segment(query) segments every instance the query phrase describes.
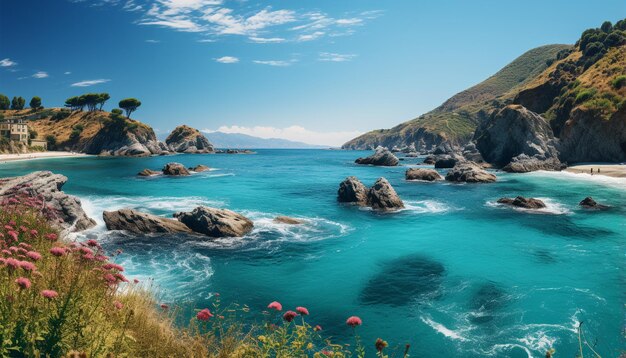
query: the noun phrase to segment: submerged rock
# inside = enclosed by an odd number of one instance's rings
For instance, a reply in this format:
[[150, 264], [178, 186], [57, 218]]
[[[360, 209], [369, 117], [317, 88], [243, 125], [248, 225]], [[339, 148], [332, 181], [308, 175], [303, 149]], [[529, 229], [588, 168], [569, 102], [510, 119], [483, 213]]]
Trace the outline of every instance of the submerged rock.
[[179, 163], [171, 162], [172, 163], [167, 163], [162, 170], [162, 171], [164, 175], [177, 176], [186, 176], [190, 175], [190, 172], [183, 165]]
[[494, 182], [496, 181], [496, 176], [486, 171], [479, 166], [475, 163], [471, 162], [461, 162], [454, 166], [446, 175], [445, 180], [455, 182], [481, 183]]
[[208, 171], [211, 169], [207, 166], [203, 165], [198, 165], [196, 166], [188, 169], [195, 172], [201, 172]]
[[367, 205], [367, 189], [359, 180], [359, 179], [353, 176], [350, 176], [340, 183], [338, 191], [337, 200], [343, 203], [351, 203], [359, 205]]
[[189, 212], [180, 212], [173, 215], [193, 231], [199, 233], [212, 237], [240, 237], [245, 235], [253, 229], [253, 222], [244, 216], [226, 209], [219, 209], [200, 206]]
[[398, 166], [399, 162], [398, 158], [391, 152], [385, 148], [380, 147], [376, 149], [375, 153], [368, 157], [358, 158], [354, 163], [361, 164], [366, 164], [378, 166]]
[[500, 198], [497, 202], [499, 203], [527, 209], [539, 209], [547, 207], [544, 202], [538, 199], [532, 198], [527, 198], [520, 196], [515, 197], [517, 198]]
[[275, 221], [273, 222], [291, 225], [296, 225], [303, 224], [306, 222], [303, 220], [294, 218], [286, 216], [278, 216], [272, 220]]
[[429, 258], [412, 255], [391, 261], [385, 264], [381, 271], [368, 281], [361, 293], [360, 300], [365, 304], [386, 304], [394, 306], [401, 306], [414, 303], [421, 303], [438, 297], [445, 272], [444, 266], [440, 263]]
[[182, 125], [175, 128], [167, 138], [165, 142], [171, 151], [179, 153], [213, 153], [214, 149], [212, 145], [205, 136], [201, 134], [198, 130], [185, 125]]
[[143, 170], [136, 175], [141, 176], [152, 176], [157, 175], [163, 173], [161, 172], [160, 172], [148, 169], [145, 169]]
[[50, 221], [52, 225], [66, 232], [76, 232], [85, 230], [96, 225], [96, 223], [93, 219], [89, 218], [82, 208], [80, 199], [74, 196], [66, 194], [61, 190], [68, 178], [59, 174], [54, 174], [49, 171], [38, 171], [23, 176], [6, 178], [0, 179], [0, 202], [4, 202], [10, 198], [22, 195], [27, 195], [33, 197], [38, 197], [48, 206], [53, 209], [54, 217]]
[[381, 211], [394, 210], [404, 208], [404, 204], [390, 183], [384, 178], [379, 178], [373, 186], [368, 190], [367, 199], [367, 204], [375, 210], [383, 210]]
[[444, 179], [437, 171], [432, 169], [416, 168], [412, 168], [405, 171], [405, 176], [406, 180], [422, 180], [429, 181], [442, 180]]
[[609, 208], [609, 206], [600, 204], [595, 201], [592, 197], [587, 197], [578, 204], [582, 207], [588, 209], [593, 209], [604, 210]]
[[474, 293], [469, 304], [471, 310], [470, 319], [473, 323], [484, 324], [491, 322], [497, 317], [498, 311], [502, 309], [508, 303], [509, 297], [503, 289], [494, 283], [489, 282], [483, 285]]
[[160, 217], [155, 215], [144, 213], [131, 209], [123, 209], [115, 211], [103, 211], [103, 218], [108, 230], [123, 230], [137, 234], [162, 233], [190, 233], [193, 231], [178, 220]]

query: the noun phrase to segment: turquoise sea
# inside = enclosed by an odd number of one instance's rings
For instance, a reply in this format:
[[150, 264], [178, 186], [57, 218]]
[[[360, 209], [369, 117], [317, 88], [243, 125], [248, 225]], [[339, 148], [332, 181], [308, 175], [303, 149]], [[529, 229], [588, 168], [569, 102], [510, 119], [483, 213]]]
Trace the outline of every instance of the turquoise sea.
[[[412, 357], [542, 357], [550, 346], [556, 348], [558, 357], [575, 357], [578, 347], [576, 326], [582, 320], [585, 336], [602, 357], [617, 357], [625, 347], [623, 336], [626, 224], [626, 180], [559, 173], [499, 174], [496, 184], [462, 184], [411, 182], [404, 181], [405, 168], [422, 160], [408, 157], [403, 166], [391, 168], [354, 165], [353, 160], [367, 152], [318, 150], [260, 150], [254, 155], [184, 155], [143, 158], [83, 158], [51, 159], [0, 164], [0, 176], [18, 175], [37, 170], [50, 170], [70, 177], [64, 190], [81, 198], [86, 211], [100, 223], [95, 229], [77, 236], [78, 240], [95, 236], [108, 250], [123, 249], [118, 261], [125, 266], [129, 277], [155, 281], [164, 302], [204, 308], [213, 293], [220, 293], [223, 301], [247, 304], [257, 312], [276, 299], [285, 307], [306, 306], [311, 313], [309, 322], [320, 325], [338, 341], [350, 343], [351, 329], [345, 325], [346, 317], [360, 315], [364, 324], [358, 330], [369, 349], [379, 336], [401, 351], [410, 342]], [[104, 230], [101, 211], [129, 207], [166, 216], [201, 205], [221, 207], [243, 213], [254, 221], [255, 229], [248, 237], [210, 242], [177, 237], [133, 237]], [[356, 175], [368, 186], [384, 175], [407, 204], [407, 210], [386, 214], [336, 204], [337, 185], [348, 175]], [[215, 170], [181, 178], [156, 177], [139, 179], [135, 174], [145, 168], [158, 169], [171, 160], [190, 166], [204, 163]], [[549, 208], [539, 214], [513, 210], [493, 204], [499, 197], [520, 195], [544, 199]], [[577, 205], [586, 195], [613, 207], [607, 211], [597, 212], [580, 209]], [[293, 227], [271, 221], [278, 214], [306, 219], [307, 224]]]

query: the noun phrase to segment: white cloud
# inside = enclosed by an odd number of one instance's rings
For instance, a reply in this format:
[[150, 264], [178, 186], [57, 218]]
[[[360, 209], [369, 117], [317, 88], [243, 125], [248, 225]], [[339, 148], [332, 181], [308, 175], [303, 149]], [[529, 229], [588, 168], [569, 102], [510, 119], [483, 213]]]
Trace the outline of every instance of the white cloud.
[[111, 80], [109, 79], [97, 79], [95, 80], [87, 80], [71, 84], [71, 87], [86, 87], [95, 85], [108, 82]]
[[255, 37], [249, 37], [249, 40], [255, 43], [280, 43], [286, 41], [284, 38], [276, 37], [271, 38]]
[[216, 62], [227, 64], [231, 64], [239, 62], [239, 60], [237, 57], [229, 56], [225, 56], [215, 59]]
[[33, 78], [42, 79], [40, 78], [45, 78], [49, 77], [48, 73], [43, 71], [39, 71], [32, 75]]
[[66, 71], [65, 73], [64, 71], [64, 75], [69, 75], [72, 73], [70, 71]]
[[7, 67], [16, 66], [17, 64], [17, 63], [13, 61], [9, 58], [5, 58], [5, 59], [0, 60], [0, 67]]
[[302, 42], [311, 41], [316, 39], [319, 38], [325, 34], [326, 33], [321, 31], [317, 31], [309, 34], [300, 35], [297, 40], [297, 41]]
[[259, 64], [272, 66], [281, 67], [286, 67], [298, 61], [294, 60], [287, 61], [281, 60], [253, 60], [254, 63]]
[[201, 131], [208, 133], [218, 131], [226, 133], [240, 133], [263, 138], [278, 138], [307, 143], [312, 144], [339, 146], [351, 139], [362, 134], [362, 132], [356, 131], [320, 132], [309, 130], [301, 126], [294, 125], [286, 128], [279, 128], [268, 126], [259, 126], [249, 127], [233, 125], [234, 126], [222, 126], [215, 130], [205, 129]]
[[343, 54], [333, 53], [323, 52], [319, 54], [319, 61], [336, 62], [345, 62], [350, 61], [358, 55], [352, 54]]
[[206, 8], [202, 19], [213, 25], [213, 31], [219, 34], [250, 35], [255, 35], [258, 31], [271, 26], [281, 25], [287, 23], [295, 21], [295, 12], [290, 10], [279, 10], [273, 11], [264, 9], [247, 18], [243, 16], [234, 14], [232, 9], [226, 8]]
[[158, 43], [162, 42], [159, 40], [149, 39], [144, 41], [147, 43]]

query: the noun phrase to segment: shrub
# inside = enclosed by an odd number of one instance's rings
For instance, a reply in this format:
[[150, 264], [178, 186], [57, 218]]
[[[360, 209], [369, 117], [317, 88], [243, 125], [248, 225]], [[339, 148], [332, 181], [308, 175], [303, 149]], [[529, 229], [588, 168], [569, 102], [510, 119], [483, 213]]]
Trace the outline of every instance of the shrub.
[[56, 136], [52, 135], [48, 135], [44, 138], [46, 139], [48, 149], [52, 150], [56, 148], [57, 141]]
[[575, 103], [578, 104], [586, 101], [590, 99], [596, 94], [597, 90], [594, 88], [590, 89], [583, 89], [579, 91], [575, 98]]
[[614, 89], [619, 89], [625, 86], [626, 86], [626, 75], [621, 75], [616, 77], [611, 81], [611, 84]]
[[592, 42], [594, 43], [590, 43], [583, 51], [583, 55], [586, 57], [590, 57], [593, 56], [598, 53], [605, 51], [604, 45], [600, 42]]
[[65, 109], [61, 109], [60, 111], [54, 113], [51, 118], [52, 120], [57, 121], [64, 119], [70, 116], [71, 112], [71, 111]]
[[8, 97], [2, 94], [0, 94], [0, 110], [6, 110], [10, 108], [10, 101]]
[[79, 138], [82, 131], [81, 131], [77, 129], [73, 129], [71, 133], [70, 134], [69, 139], [71, 140], [75, 140]]
[[622, 33], [618, 31], [614, 31], [616, 32], [613, 32], [607, 36], [603, 43], [607, 47], [615, 47], [620, 46], [626, 43], [626, 36]]

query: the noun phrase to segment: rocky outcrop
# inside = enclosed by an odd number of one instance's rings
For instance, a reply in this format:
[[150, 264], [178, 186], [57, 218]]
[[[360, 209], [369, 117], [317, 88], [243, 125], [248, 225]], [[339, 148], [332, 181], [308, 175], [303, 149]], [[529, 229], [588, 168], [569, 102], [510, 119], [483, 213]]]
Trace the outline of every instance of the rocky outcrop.
[[196, 172], [201, 172], [208, 171], [211, 169], [207, 166], [203, 165], [197, 165], [197, 166], [189, 168], [189, 170]]
[[338, 201], [342, 203], [349, 203], [358, 205], [362, 206], [367, 204], [367, 188], [359, 180], [359, 179], [353, 176], [350, 176], [340, 183], [337, 198]]
[[523, 154], [516, 157], [512, 158], [511, 162], [501, 169], [504, 171], [515, 173], [523, 173], [541, 170], [552, 171], [559, 171], [567, 167], [556, 158], [550, 158], [545, 160], [541, 160]]
[[145, 169], [143, 170], [136, 175], [140, 176], [144, 176], [145, 177], [157, 175], [161, 174], [163, 172], [156, 171], [149, 169]]
[[442, 180], [444, 179], [437, 171], [432, 169], [416, 168], [412, 168], [405, 171], [405, 176], [406, 180], [418, 180], [429, 181]]
[[[490, 118], [477, 129], [474, 136], [476, 145], [482, 156], [486, 161], [500, 167], [506, 166], [516, 157], [524, 155], [515, 161], [527, 163], [524, 165], [516, 165], [529, 169], [533, 167], [527, 158], [532, 158], [534, 163], [548, 160], [552, 163], [558, 160], [557, 142], [550, 126], [544, 118], [520, 105], [509, 105], [498, 111], [494, 111]], [[549, 164], [544, 164], [545, 169], [553, 167]]]
[[570, 119], [566, 121], [560, 135], [561, 160], [569, 163], [584, 162], [622, 162], [626, 161], [626, 106], [622, 106], [622, 108], [607, 118], [597, 111], [582, 108], [578, 108], [572, 111]]
[[434, 155], [429, 155], [424, 159], [423, 164], [434, 165], [436, 163], [437, 159], [438, 158]]
[[579, 203], [579, 207], [580, 206], [587, 209], [591, 209], [604, 210], [609, 208], [609, 206], [597, 203], [592, 197], [587, 197]]
[[455, 156], [447, 155], [443, 155], [445, 156], [438, 156], [434, 164], [435, 168], [441, 168], [439, 169], [448, 168], [452, 168], [458, 163], [464, 160]]
[[496, 182], [496, 176], [486, 171], [479, 166], [475, 163], [471, 162], [461, 162], [454, 166], [447, 174], [444, 180], [455, 182], [481, 183]]
[[214, 153], [219, 154], [255, 154], [257, 153], [253, 151], [248, 149], [228, 149], [224, 150], [218, 150]]
[[394, 210], [404, 208], [403, 202], [397, 194], [395, 190], [385, 178], [379, 178], [373, 186], [368, 191], [367, 204], [375, 210], [379, 210], [383, 211]]
[[303, 220], [294, 218], [286, 216], [277, 216], [272, 220], [276, 223], [286, 224], [291, 225], [298, 225], [303, 224], [306, 222]]
[[103, 218], [108, 230], [122, 230], [137, 234], [166, 233], [190, 233], [193, 231], [178, 220], [160, 217], [155, 215], [144, 213], [130, 209], [123, 209], [115, 211], [103, 211]]
[[162, 170], [163, 175], [176, 176], [186, 176], [190, 175], [190, 173], [186, 167], [179, 163], [171, 162], [172, 163], [167, 163]]
[[498, 203], [517, 207], [527, 209], [541, 209], [546, 207], [545, 203], [539, 199], [531, 198], [527, 198], [520, 196], [515, 197], [517, 198], [501, 198], [497, 200]]
[[189, 212], [180, 212], [173, 215], [193, 231], [199, 233], [212, 237], [240, 237], [245, 235], [253, 229], [253, 222], [244, 216], [226, 209], [219, 209], [200, 206]]
[[177, 126], [166, 139], [165, 144], [169, 147], [171, 151], [179, 153], [213, 153], [214, 149], [213, 145], [208, 140], [205, 136], [201, 134], [198, 130], [185, 125]]
[[365, 164], [379, 166], [398, 166], [399, 162], [398, 158], [391, 152], [385, 148], [380, 147], [376, 149], [375, 153], [368, 157], [358, 158], [354, 163], [361, 164]]
[[6, 178], [0, 179], [0, 202], [4, 203], [10, 199], [24, 195], [40, 199], [47, 206], [51, 208], [51, 213], [50, 222], [61, 230], [67, 232], [76, 232], [85, 230], [96, 225], [96, 223], [93, 219], [89, 218], [82, 208], [80, 200], [74, 196], [66, 194], [61, 190], [63, 186], [67, 181], [67, 177], [47, 171], [39, 171], [18, 177]]
[[108, 156], [136, 156], [140, 157], [161, 154], [168, 149], [163, 143], [158, 141], [152, 128], [140, 122], [128, 119], [121, 119], [117, 122], [113, 120], [104, 126], [92, 137], [85, 140], [84, 149], [78, 148], [73, 149], [87, 153]]

